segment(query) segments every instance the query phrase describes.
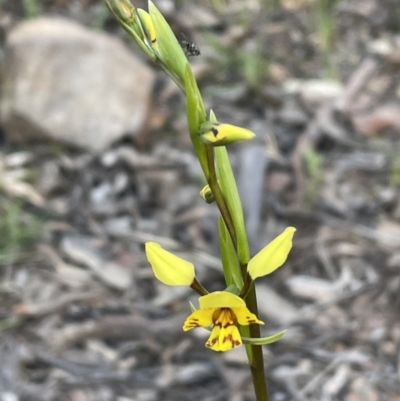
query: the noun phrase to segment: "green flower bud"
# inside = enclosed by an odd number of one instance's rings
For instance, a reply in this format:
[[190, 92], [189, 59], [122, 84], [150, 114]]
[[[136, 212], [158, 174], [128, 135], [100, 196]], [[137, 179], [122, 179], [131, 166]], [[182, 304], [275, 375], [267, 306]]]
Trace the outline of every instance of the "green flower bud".
[[149, 13], [155, 32], [157, 42], [159, 57], [166, 69], [167, 69], [175, 76], [176, 76], [181, 86], [183, 87], [186, 66], [188, 62], [183, 50], [171, 28], [163, 16], [151, 0], [149, 3]]
[[136, 14], [136, 10], [134, 6], [127, 0], [105, 0], [105, 2], [108, 7], [112, 13], [124, 22], [128, 23], [128, 24], [132, 22], [133, 21]]
[[215, 200], [214, 196], [209, 185], [206, 185], [200, 192], [201, 197], [209, 204], [213, 203]]
[[149, 13], [142, 9], [138, 9], [138, 14], [143, 28], [146, 34], [148, 43], [147, 44], [150, 49], [152, 49], [158, 53], [159, 51], [159, 47], [157, 41], [156, 32], [153, 24], [152, 19]]

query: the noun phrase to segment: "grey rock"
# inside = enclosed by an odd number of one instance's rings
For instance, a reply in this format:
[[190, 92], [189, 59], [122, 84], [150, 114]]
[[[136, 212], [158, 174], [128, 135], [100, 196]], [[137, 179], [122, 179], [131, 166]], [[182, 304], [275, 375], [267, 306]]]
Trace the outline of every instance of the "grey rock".
[[151, 69], [133, 55], [120, 40], [104, 33], [93, 31], [65, 19], [47, 17], [21, 23], [11, 31], [8, 37], [5, 55], [5, 69], [3, 79], [3, 93], [0, 105], [2, 113], [2, 123], [10, 139], [25, 141], [39, 139], [51, 139], [95, 152], [102, 151], [115, 141], [126, 135], [134, 135], [143, 127], [148, 111], [155, 74]]

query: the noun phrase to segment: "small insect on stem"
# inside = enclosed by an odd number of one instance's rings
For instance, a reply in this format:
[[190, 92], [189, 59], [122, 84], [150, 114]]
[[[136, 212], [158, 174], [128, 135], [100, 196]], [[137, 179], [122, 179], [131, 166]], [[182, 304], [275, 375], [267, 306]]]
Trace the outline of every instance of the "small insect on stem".
[[189, 57], [190, 56], [198, 56], [201, 54], [200, 50], [197, 45], [193, 42], [189, 42], [183, 33], [182, 34], [183, 38], [180, 43], [185, 52], [185, 55]]

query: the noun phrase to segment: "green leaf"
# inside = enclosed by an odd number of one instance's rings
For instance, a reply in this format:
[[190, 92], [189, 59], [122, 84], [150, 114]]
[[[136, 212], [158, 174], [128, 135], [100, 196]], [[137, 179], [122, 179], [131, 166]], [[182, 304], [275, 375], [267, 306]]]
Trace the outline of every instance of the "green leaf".
[[218, 180], [228, 208], [232, 218], [236, 233], [238, 249], [237, 248], [239, 260], [242, 264], [247, 264], [250, 258], [250, 254], [244, 221], [243, 211], [239, 194], [227, 151], [225, 147], [221, 145], [221, 147], [214, 148], [218, 176]]
[[240, 268], [235, 250], [230, 236], [223, 220], [221, 215], [218, 220], [219, 234], [221, 253], [222, 262], [226, 285], [230, 286], [233, 284], [239, 288], [242, 288], [243, 284], [243, 279], [241, 273]]
[[286, 332], [288, 330], [284, 330], [282, 331], [267, 337], [258, 338], [254, 338], [242, 337], [243, 344], [260, 345], [271, 344], [281, 339]]
[[193, 73], [189, 64], [187, 64], [184, 79], [187, 102], [186, 106], [187, 108], [187, 116], [190, 135], [196, 154], [206, 177], [208, 177], [207, 150], [206, 146], [199, 136], [198, 134], [199, 126], [206, 121], [206, 115], [203, 102]]
[[240, 289], [234, 284], [232, 284], [228, 286], [227, 287], [224, 291], [230, 292], [231, 293], [235, 295], [239, 295], [240, 291]]

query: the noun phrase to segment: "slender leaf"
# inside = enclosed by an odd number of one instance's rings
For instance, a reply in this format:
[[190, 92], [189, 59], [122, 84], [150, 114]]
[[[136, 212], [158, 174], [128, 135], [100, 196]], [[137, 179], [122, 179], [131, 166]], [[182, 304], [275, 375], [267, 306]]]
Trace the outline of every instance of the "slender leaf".
[[221, 257], [222, 261], [225, 279], [227, 286], [234, 284], [239, 288], [242, 288], [243, 284], [243, 279], [241, 273], [240, 268], [235, 250], [230, 236], [228, 232], [222, 217], [219, 217], [218, 223], [221, 253]]
[[288, 330], [284, 330], [282, 331], [277, 333], [273, 335], [266, 337], [258, 338], [254, 338], [242, 337], [243, 342], [244, 344], [259, 345], [264, 345], [273, 343], [281, 339], [286, 332]]
[[247, 264], [250, 258], [250, 254], [244, 220], [243, 211], [238, 190], [226, 148], [222, 146], [214, 149], [215, 151], [215, 157], [217, 166], [218, 178], [228, 208], [231, 214], [236, 233], [238, 250], [237, 250], [239, 259], [241, 264]]

